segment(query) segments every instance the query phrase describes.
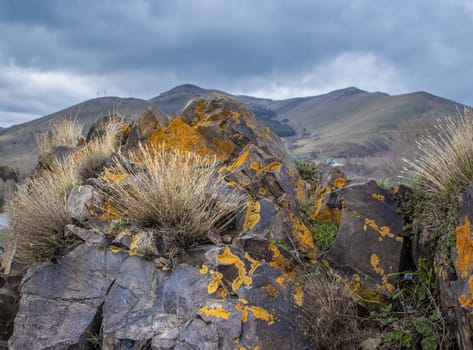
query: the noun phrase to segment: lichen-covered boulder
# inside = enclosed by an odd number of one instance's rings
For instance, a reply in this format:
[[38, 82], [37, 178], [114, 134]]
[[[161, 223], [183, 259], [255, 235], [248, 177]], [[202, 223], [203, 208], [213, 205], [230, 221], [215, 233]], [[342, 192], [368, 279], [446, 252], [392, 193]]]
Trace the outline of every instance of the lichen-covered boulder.
[[31, 269], [23, 281], [22, 294], [14, 331], [9, 343], [11, 349], [69, 349], [85, 347], [91, 336], [101, 334], [101, 349], [108, 349], [226, 349], [236, 347], [253, 348], [310, 349], [310, 344], [299, 327], [300, 307], [302, 300], [302, 289], [296, 280], [297, 266], [288, 252], [268, 241], [260, 238], [253, 241], [246, 237], [240, 248], [227, 246], [203, 246], [195, 249], [193, 262], [201, 262], [195, 266], [182, 262], [173, 269], [166, 267], [157, 268], [155, 263], [137, 255], [131, 255], [123, 250], [104, 249], [92, 244], [82, 244], [64, 256], [59, 264], [39, 265]]
[[152, 131], [162, 126], [166, 127], [169, 123], [168, 117], [164, 115], [158, 110], [154, 108], [148, 107], [142, 112], [140, 116], [133, 121], [131, 125], [126, 144], [126, 148], [136, 146], [140, 142], [145, 142], [150, 136]]
[[396, 204], [389, 192], [379, 187], [373, 180], [366, 184], [347, 187], [333, 193], [342, 209], [341, 222], [338, 234], [332, 247], [328, 252], [326, 257], [331, 267], [353, 279], [354, 284], [380, 294], [389, 295], [395, 290], [393, 275], [408, 268], [409, 266], [408, 254], [402, 233], [404, 220], [396, 211]]
[[435, 259], [435, 270], [439, 286], [441, 302], [450, 323], [455, 329], [457, 341], [461, 349], [473, 349], [473, 236], [473, 232], [471, 224], [473, 217], [473, 184], [470, 185], [462, 196], [463, 212], [460, 219], [460, 224], [456, 229], [456, 243], [450, 252], [446, 251], [445, 244], [439, 244], [437, 248]]

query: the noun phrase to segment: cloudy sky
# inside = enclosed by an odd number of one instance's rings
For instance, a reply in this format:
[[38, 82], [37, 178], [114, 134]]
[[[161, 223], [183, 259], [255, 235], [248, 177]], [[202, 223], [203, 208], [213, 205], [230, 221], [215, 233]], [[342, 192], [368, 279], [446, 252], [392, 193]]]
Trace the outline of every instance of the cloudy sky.
[[394, 94], [423, 90], [460, 102], [473, 105], [473, 2], [468, 0], [251, 0], [48, 0], [0, 0], [0, 126], [5, 126], [39, 117], [88, 99], [106, 95], [130, 96], [149, 99], [179, 84], [190, 83], [231, 92], [274, 98], [321, 94], [336, 89], [353, 86], [370, 91], [382, 91]]

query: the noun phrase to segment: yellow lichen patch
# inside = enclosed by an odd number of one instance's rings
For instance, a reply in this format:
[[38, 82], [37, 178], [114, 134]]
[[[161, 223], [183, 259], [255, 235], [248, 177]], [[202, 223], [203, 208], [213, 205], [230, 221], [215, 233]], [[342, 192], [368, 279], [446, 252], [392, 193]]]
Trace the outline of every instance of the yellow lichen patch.
[[375, 193], [374, 192], [371, 196], [372, 198], [380, 201], [383, 202], [385, 201], [385, 199], [384, 195]]
[[380, 241], [382, 241], [382, 238], [388, 237], [391, 238], [396, 238], [396, 241], [401, 242], [402, 244], [403, 240], [402, 237], [398, 236], [397, 239], [394, 233], [391, 232], [389, 227], [387, 226], [383, 226], [379, 227], [375, 221], [371, 219], [365, 217], [364, 221], [364, 225], [363, 227], [364, 231], [367, 231], [368, 226], [380, 234]]
[[238, 271], [238, 275], [232, 283], [232, 289], [235, 293], [243, 284], [250, 286], [253, 282], [251, 277], [247, 275], [247, 273], [244, 262], [237, 256], [232, 253], [229, 247], [226, 247], [223, 253], [217, 256], [218, 262], [229, 265], [234, 265]]
[[267, 172], [277, 172], [281, 169], [282, 165], [282, 163], [277, 161], [273, 162], [272, 162], [264, 168], [264, 171]]
[[123, 249], [119, 247], [112, 245], [109, 247], [110, 251], [112, 251], [114, 253], [119, 253], [117, 252], [123, 251]]
[[311, 216], [311, 220], [316, 220], [317, 216], [318, 216], [322, 209], [322, 204], [324, 199], [330, 194], [332, 190], [331, 186], [327, 186], [325, 187], [317, 185], [315, 189], [316, 195], [317, 201], [316, 199], [316, 204], [314, 212]]
[[247, 322], [248, 316], [248, 312], [245, 308], [247, 307], [245, 305], [237, 304], [235, 306], [236, 310], [237, 310], [241, 312], [242, 322], [245, 323]]
[[132, 241], [130, 245], [129, 254], [131, 255], [142, 255], [140, 254], [139, 254], [140, 248], [139, 246], [140, 238], [138, 235], [132, 235]]
[[342, 177], [339, 177], [333, 181], [333, 186], [336, 188], [341, 188], [346, 186], [347, 184], [347, 179]]
[[382, 285], [377, 285], [378, 288], [388, 290], [389, 292], [393, 292], [395, 288], [392, 284], [388, 282], [388, 277], [385, 272], [383, 268], [380, 265], [380, 260], [378, 256], [378, 255], [373, 253], [370, 258], [370, 262], [374, 270], [377, 274], [381, 276]]
[[256, 270], [261, 264], [258, 260], [254, 259], [250, 256], [248, 252], [245, 253], [245, 257], [250, 263], [250, 270], [248, 271], [248, 275], [253, 275]]
[[245, 306], [245, 310], [246, 310], [252, 313], [256, 318], [267, 322], [268, 325], [272, 325], [275, 321], [275, 317], [270, 313], [266, 310], [261, 307], [257, 306]]
[[117, 209], [112, 206], [110, 202], [107, 201], [105, 204], [100, 206], [100, 208], [103, 214], [100, 216], [101, 220], [115, 220], [119, 219], [122, 215]]
[[199, 272], [204, 275], [208, 273], [208, 266], [204, 264], [203, 264], [200, 269]]
[[205, 115], [205, 111], [207, 104], [205, 100], [203, 100], [196, 104], [196, 105], [194, 109], [194, 113], [200, 118], [198, 119], [203, 119]]
[[227, 171], [231, 172], [240, 167], [243, 165], [249, 156], [250, 153], [249, 150], [247, 150], [240, 154], [240, 155], [237, 160], [227, 167]]
[[468, 297], [467, 295], [463, 294], [459, 297], [459, 302], [462, 308], [473, 307], [473, 276], [470, 276], [469, 280], [468, 281], [469, 292], [470, 296]]
[[249, 181], [247, 179], [243, 179], [241, 182], [241, 184], [244, 188], [245, 187], [249, 185]]
[[271, 284], [268, 284], [268, 285], [260, 287], [260, 291], [261, 290], [270, 296], [270, 297], [275, 298], [279, 295], [279, 294], [275, 286]]
[[318, 212], [316, 211], [311, 215], [310, 220], [315, 221], [327, 223], [331, 223], [335, 224], [340, 225], [341, 219], [341, 212], [338, 208], [334, 208], [332, 209], [325, 205]]
[[233, 120], [235, 120], [236, 124], [240, 124], [240, 113], [236, 112], [237, 111], [233, 111], [231, 112]]
[[218, 318], [227, 319], [231, 316], [231, 312], [224, 309], [223, 306], [219, 305], [218, 306], [212, 307], [202, 306], [199, 311], [199, 312], [207, 317], [212, 316]]
[[296, 283], [294, 287], [295, 291], [294, 298], [294, 303], [299, 306], [302, 306], [303, 304], [303, 297], [304, 295], [302, 287], [299, 283]]
[[294, 225], [294, 236], [299, 244], [301, 250], [306, 253], [310, 253], [315, 247], [312, 235], [307, 227], [301, 220], [297, 218], [291, 213], [290, 218]]
[[281, 277], [276, 278], [276, 283], [282, 288], [286, 288], [286, 282], [287, 280], [284, 275], [279, 276]]
[[467, 277], [468, 271], [473, 269], [473, 243], [471, 231], [470, 221], [468, 217], [469, 216], [465, 216], [465, 222], [463, 226], [458, 226], [456, 229], [456, 248], [458, 252], [458, 258], [456, 262], [457, 269], [458, 269], [462, 278], [464, 279]]
[[272, 257], [268, 264], [272, 267], [277, 269], [282, 272], [288, 272], [289, 268], [291, 265], [291, 261], [285, 258], [280, 252], [280, 251], [276, 245], [272, 243], [268, 245], [269, 249], [272, 253]]
[[254, 200], [250, 197], [251, 198], [248, 198], [247, 206], [247, 210], [243, 226], [243, 230], [246, 231], [252, 230], [260, 220], [261, 209], [261, 205], [259, 201]]
[[221, 140], [216, 139], [212, 140], [212, 142], [215, 146], [216, 148], [220, 150], [224, 153], [226, 154], [230, 154], [233, 150], [235, 146], [233, 142], [227, 139]]
[[263, 196], [267, 194], [267, 190], [263, 187], [261, 187], [258, 192], [259, 194]]
[[208, 294], [212, 294], [216, 292], [221, 284], [221, 281], [223, 277], [222, 273], [218, 272], [215, 272], [215, 277], [209, 282], [208, 287]]
[[192, 127], [182, 118], [177, 118], [170, 121], [168, 127], [162, 127], [152, 131], [150, 136], [147, 141], [147, 146], [153, 148], [162, 147], [165, 152], [169, 150], [186, 152], [191, 151], [197, 153], [202, 156], [216, 155], [220, 159], [226, 158], [227, 155], [222, 152], [218, 153], [213, 151], [208, 147], [207, 142], [204, 136], [198, 132], [198, 127]]
[[106, 180], [110, 183], [118, 183], [122, 181], [128, 177], [130, 175], [123, 173], [118, 173], [115, 171], [109, 168], [106, 168], [103, 175]]

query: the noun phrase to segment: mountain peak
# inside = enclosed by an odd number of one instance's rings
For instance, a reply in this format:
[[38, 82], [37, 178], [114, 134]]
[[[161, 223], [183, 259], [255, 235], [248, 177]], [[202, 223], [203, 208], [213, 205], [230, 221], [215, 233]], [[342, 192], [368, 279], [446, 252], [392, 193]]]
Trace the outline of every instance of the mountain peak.
[[180, 93], [189, 94], [203, 94], [207, 95], [209, 91], [198, 86], [191, 84], [182, 84], [160, 94], [162, 97], [175, 94], [182, 94]]

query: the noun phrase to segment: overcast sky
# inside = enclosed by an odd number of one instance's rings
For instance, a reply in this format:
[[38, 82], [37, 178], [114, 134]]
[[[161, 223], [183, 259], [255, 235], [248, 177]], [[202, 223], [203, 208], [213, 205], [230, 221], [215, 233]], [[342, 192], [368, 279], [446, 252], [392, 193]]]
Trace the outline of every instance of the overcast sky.
[[232, 93], [274, 98], [315, 95], [350, 86], [396, 94], [422, 90], [473, 106], [473, 1], [469, 0], [290, 0], [89, 0], [0, 0], [0, 126], [5, 126], [39, 117], [88, 99], [106, 94], [126, 97], [151, 98], [179, 84], [192, 83], [205, 88], [215, 88]]

